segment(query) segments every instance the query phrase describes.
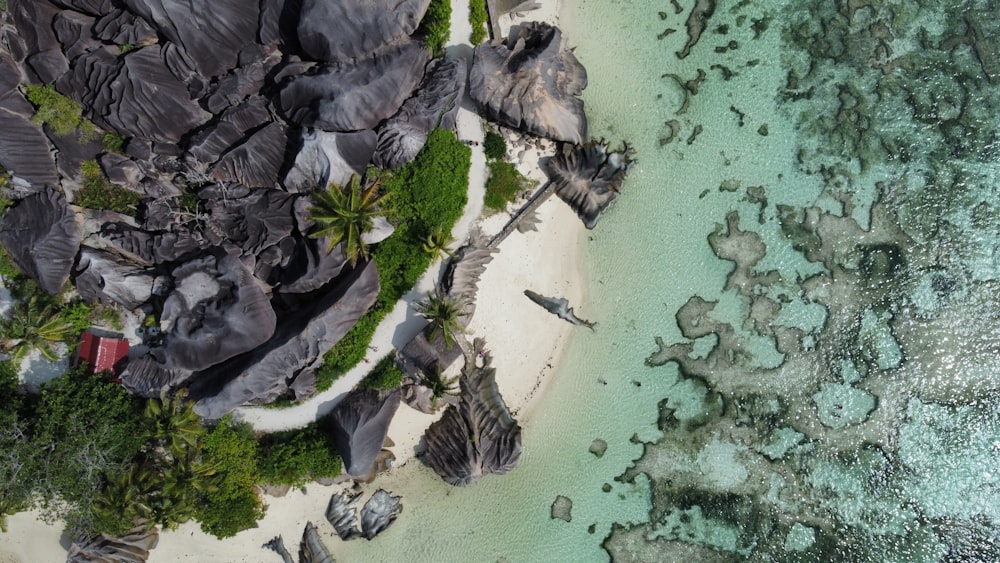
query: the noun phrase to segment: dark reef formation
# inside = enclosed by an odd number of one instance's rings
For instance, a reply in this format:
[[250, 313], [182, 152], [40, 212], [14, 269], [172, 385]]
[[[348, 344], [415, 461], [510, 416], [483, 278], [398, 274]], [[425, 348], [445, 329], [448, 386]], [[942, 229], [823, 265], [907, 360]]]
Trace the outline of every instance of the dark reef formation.
[[478, 105], [482, 114], [490, 120], [543, 137], [575, 144], [583, 143], [587, 138], [587, 121], [582, 101], [577, 97], [587, 85], [586, 71], [571, 52], [563, 46], [561, 30], [546, 24], [533, 23], [511, 28], [510, 34], [501, 45], [477, 45], [470, 75], [469, 95]]

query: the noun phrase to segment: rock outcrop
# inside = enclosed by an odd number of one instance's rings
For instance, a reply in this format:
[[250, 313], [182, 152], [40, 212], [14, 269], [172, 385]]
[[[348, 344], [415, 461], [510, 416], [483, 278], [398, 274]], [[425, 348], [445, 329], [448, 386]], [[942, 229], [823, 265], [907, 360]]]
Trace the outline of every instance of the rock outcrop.
[[326, 131], [347, 132], [373, 128], [383, 120], [393, 115], [410, 95], [422, 79], [425, 65], [430, 61], [430, 52], [419, 40], [409, 40], [370, 58], [361, 59], [351, 64], [343, 63], [321, 65], [312, 73], [295, 77], [284, 86], [279, 94], [278, 105], [288, 120], [304, 127], [315, 127]]
[[334, 133], [318, 130], [311, 130], [302, 132], [301, 145], [292, 167], [285, 176], [284, 185], [288, 191], [308, 193], [324, 189], [331, 183], [342, 186], [348, 185], [352, 175], [363, 175], [368, 164], [371, 160], [376, 147], [377, 137], [373, 131], [365, 130], [346, 133]]
[[299, 554], [299, 563], [335, 563], [334, 559], [322, 541], [316, 528], [311, 522], [307, 522], [300, 545]]
[[554, 140], [580, 144], [587, 138], [587, 121], [582, 102], [578, 97], [587, 84], [586, 71], [571, 52], [562, 45], [562, 35], [559, 29], [543, 23], [532, 23], [512, 28], [508, 37], [501, 45], [482, 44], [476, 47], [470, 77], [469, 94], [486, 118], [497, 123]]
[[71, 544], [67, 558], [67, 563], [87, 563], [96, 561], [135, 562], [143, 562], [147, 560], [150, 552], [158, 542], [158, 532], [156, 528], [149, 529], [144, 524], [129, 530], [124, 536], [116, 537], [103, 534], [84, 542]]
[[349, 2], [332, 2], [328, 0], [302, 0], [297, 36], [304, 52], [310, 57], [316, 60], [332, 62], [344, 62], [371, 54], [390, 44], [398, 42], [412, 34], [420, 23], [431, 0], [353, 0]]
[[385, 442], [389, 425], [400, 404], [400, 391], [385, 393], [370, 389], [353, 392], [336, 407], [331, 415], [333, 430], [338, 450], [344, 463], [344, 473], [351, 477], [363, 479], [369, 477]]
[[441, 419], [432, 424], [425, 434], [427, 445], [425, 462], [449, 484], [463, 486], [474, 482], [485, 475], [506, 473], [514, 469], [520, 461], [521, 451], [521, 428], [511, 415], [499, 392], [495, 380], [495, 369], [489, 365], [490, 358], [486, 354], [482, 366], [476, 366], [472, 357], [466, 357], [466, 367], [460, 380], [461, 393], [459, 405], [448, 407]]
[[397, 169], [413, 160], [425, 144], [429, 133], [436, 128], [454, 130], [457, 113], [465, 87], [467, 72], [467, 62], [463, 57], [449, 60], [435, 59], [428, 64], [425, 76], [413, 97], [406, 100], [398, 113], [388, 120], [379, 131], [376, 151], [373, 160], [374, 164], [384, 169]]
[[69, 207], [63, 195], [54, 189], [48, 188], [41, 192], [28, 196], [6, 211], [0, 222], [0, 242], [16, 266], [29, 277], [35, 280], [44, 291], [52, 295], [59, 293], [67, 281], [82, 240], [83, 232], [81, 216]]
[[369, 499], [361, 510], [360, 521], [360, 529], [357, 509], [355, 505], [361, 493], [350, 493], [346, 491], [332, 495], [325, 514], [327, 519], [334, 527], [338, 535], [344, 540], [350, 540], [362, 536], [370, 540], [390, 526], [402, 510], [401, 497], [392, 495], [383, 489], [378, 489]]
[[547, 311], [560, 318], [576, 326], [582, 326], [593, 330], [596, 323], [577, 317], [572, 307], [569, 307], [568, 299], [547, 297], [530, 290], [525, 290], [524, 294], [531, 300], [542, 307]]
[[620, 151], [609, 151], [607, 143], [603, 141], [592, 141], [580, 146], [561, 144], [555, 155], [542, 162], [543, 169], [554, 186], [555, 193], [575, 211], [588, 229], [592, 229], [606, 210], [616, 201], [625, 178], [634, 161], [631, 157], [632, 151], [627, 145]]
[[[269, 339], [249, 352], [194, 376], [191, 397], [199, 399], [194, 408], [200, 416], [215, 420], [241, 404], [270, 402], [287, 393], [298, 380], [314, 378], [315, 370], [321, 365], [324, 354], [338, 342], [375, 301], [379, 291], [378, 275], [374, 262], [369, 262], [336, 279], [332, 285], [312, 294], [305, 294], [302, 299], [282, 312], [277, 321], [277, 328]], [[349, 457], [343, 456], [346, 464]]]
[[343, 540], [350, 540], [361, 535], [358, 525], [357, 509], [355, 505], [361, 493], [351, 493], [346, 490], [332, 495], [325, 513], [325, 517], [333, 526], [339, 537]]

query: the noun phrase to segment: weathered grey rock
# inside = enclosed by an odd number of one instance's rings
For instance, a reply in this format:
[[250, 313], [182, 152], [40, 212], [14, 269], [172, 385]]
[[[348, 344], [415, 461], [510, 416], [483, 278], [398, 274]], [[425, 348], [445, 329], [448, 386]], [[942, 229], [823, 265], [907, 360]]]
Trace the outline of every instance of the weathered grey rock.
[[358, 516], [355, 504], [360, 496], [361, 492], [353, 493], [343, 491], [332, 495], [325, 513], [326, 518], [333, 526], [339, 537], [343, 540], [350, 540], [361, 535], [361, 531], [358, 527]]
[[145, 562], [158, 540], [158, 531], [155, 526], [149, 527], [144, 524], [131, 529], [124, 535], [120, 537], [115, 537], [103, 534], [82, 543], [73, 542], [70, 547], [66, 563], [117, 562]]
[[239, 104], [225, 109], [218, 120], [207, 125], [192, 136], [189, 145], [189, 154], [200, 162], [206, 165], [214, 164], [222, 156], [224, 152], [244, 139], [251, 130], [270, 120], [270, 115], [266, 107], [266, 100], [262, 97], [257, 96], [249, 99]]
[[182, 77], [192, 72], [190, 60], [186, 59], [176, 46], [165, 44], [140, 48], [121, 55], [107, 48], [92, 51], [75, 59], [71, 68], [57, 83], [58, 90], [74, 99], [85, 108], [89, 108], [88, 116], [102, 128], [129, 136], [166, 143], [175, 144], [186, 134], [212, 117], [190, 98], [187, 86]]
[[426, 142], [428, 133], [435, 128], [454, 130], [457, 113], [465, 87], [467, 71], [467, 62], [465, 58], [447, 59], [435, 59], [429, 63], [423, 79], [414, 96], [405, 101], [398, 113], [388, 120], [379, 131], [374, 163], [384, 169], [397, 169], [414, 159]]
[[158, 398], [163, 390], [174, 389], [190, 377], [191, 371], [187, 370], [167, 368], [149, 355], [132, 358], [127, 362], [124, 369], [119, 377], [123, 386], [135, 395], [148, 398]]
[[413, 33], [421, 22], [431, 0], [353, 0], [349, 2], [333, 2], [326, 0], [302, 0], [298, 29], [298, 38], [304, 51], [308, 56], [317, 60], [332, 62], [343, 62], [369, 55], [389, 44], [398, 42]]
[[52, 83], [68, 71], [69, 67], [69, 62], [60, 49], [51, 49], [30, 54], [25, 61], [27, 65], [38, 79], [40, 81], [44, 83]]
[[54, 0], [55, 4], [71, 10], [75, 10], [93, 16], [99, 16], [113, 11], [112, 0]]
[[307, 522], [300, 545], [299, 556], [299, 563], [335, 563], [334, 559], [322, 541], [315, 526], [311, 522]]
[[467, 315], [460, 317], [460, 322], [468, 323], [475, 312], [475, 304], [478, 291], [478, 283], [488, 264], [493, 260], [493, 256], [499, 249], [487, 247], [488, 241], [477, 232], [470, 237], [469, 243], [459, 248], [449, 260], [440, 283], [443, 290], [451, 297], [460, 300], [466, 304], [463, 309]]
[[307, 193], [325, 188], [331, 183], [343, 186], [348, 184], [352, 175], [362, 176], [372, 158], [376, 146], [377, 136], [371, 129], [347, 133], [335, 133], [318, 130], [303, 131], [300, 148], [297, 154], [294, 164], [286, 175], [283, 184], [288, 191]]
[[[30, 117], [35, 110], [16, 90], [0, 95], [0, 140], [0, 166], [31, 184], [34, 189], [41, 189], [47, 186], [58, 187], [59, 181], [56, 166], [48, 139], [39, 126], [31, 122]], [[0, 74], [12, 68], [0, 64]]]
[[578, 144], [587, 138], [587, 121], [582, 102], [578, 97], [587, 84], [586, 71], [571, 52], [563, 47], [560, 30], [547, 24], [532, 23], [522, 26], [514, 26], [504, 44], [491, 45], [485, 44], [476, 47], [470, 76], [469, 93], [486, 119], [547, 138]]
[[592, 330], [596, 323], [585, 320], [576, 316], [572, 307], [569, 307], [568, 300], [564, 298], [555, 298], [543, 296], [531, 290], [525, 290], [524, 293], [530, 300], [541, 306], [547, 311], [560, 318], [576, 326], [583, 326]]
[[284, 544], [282, 536], [278, 535], [262, 545], [262, 548], [271, 550], [278, 554], [282, 559], [283, 563], [295, 563], [291, 554], [287, 549]]
[[422, 43], [416, 40], [408, 40], [371, 58], [361, 59], [353, 63], [322, 64], [315, 73], [294, 77], [279, 92], [278, 105], [286, 118], [304, 127], [313, 127], [329, 131], [347, 132], [374, 128], [378, 123], [394, 114], [411, 94], [422, 78], [425, 65], [430, 59], [430, 53]]
[[291, 235], [295, 226], [294, 207], [295, 196], [275, 189], [254, 190], [244, 197], [221, 198], [208, 201], [206, 205], [210, 212], [205, 236], [216, 244], [228, 241], [238, 246], [248, 253], [257, 255], [269, 247], [276, 245]]
[[204, 369], [256, 348], [268, 340], [275, 331], [275, 314], [267, 298], [250, 273], [237, 257], [216, 252], [188, 261], [173, 271], [174, 289], [166, 298], [160, 320], [161, 328], [164, 333], [163, 363], [169, 368], [179, 368], [195, 371]]
[[47, 187], [44, 191], [28, 196], [9, 209], [0, 220], [0, 242], [14, 263], [23, 273], [37, 282], [42, 290], [52, 295], [59, 293], [69, 277], [83, 234], [82, 217], [68, 206], [62, 193]]
[[192, 387], [191, 397], [200, 399], [194, 407], [200, 416], [216, 420], [237, 406], [249, 402], [268, 403], [285, 393], [296, 379], [312, 373], [322, 364], [324, 354], [337, 343], [375, 301], [379, 291], [379, 281], [374, 261], [341, 276], [334, 282], [283, 313], [273, 336], [266, 344], [197, 376], [198, 384]]
[[215, 180], [226, 182], [238, 182], [252, 188], [272, 188], [277, 184], [279, 171], [283, 163], [287, 141], [285, 127], [280, 123], [272, 122], [254, 132], [246, 141], [226, 152], [210, 170], [211, 177]]
[[495, 381], [495, 371], [489, 364], [488, 354], [482, 367], [475, 366], [472, 358], [466, 357], [466, 367], [460, 380], [461, 400], [459, 404], [448, 408], [441, 419], [432, 424], [425, 434], [427, 445], [425, 460], [448, 484], [463, 486], [474, 482], [485, 475], [506, 473], [514, 469], [519, 462], [521, 454], [521, 428], [510, 414], [500, 394]]
[[280, 293], [308, 293], [318, 289], [340, 274], [346, 264], [346, 258], [343, 252], [342, 245], [338, 245], [331, 250], [327, 250], [327, 244], [326, 239], [318, 240], [307, 237], [296, 239], [296, 248], [287, 266], [281, 273], [279, 279], [274, 280], [277, 284], [276, 290]]
[[114, 153], [104, 153], [100, 158], [99, 162], [104, 173], [110, 182], [133, 191], [139, 191], [139, 182], [144, 176], [143, 172], [137, 163], [124, 156]]
[[542, 162], [542, 168], [554, 185], [555, 193], [575, 211], [588, 229], [592, 229], [603, 214], [616, 200], [625, 178], [634, 161], [631, 157], [632, 151], [626, 144], [622, 150], [609, 152], [607, 143], [592, 141], [580, 146], [561, 145], [554, 156]]
[[54, 20], [53, 27], [57, 37], [62, 46], [62, 50], [69, 61], [82, 54], [100, 48], [101, 43], [93, 38], [92, 33], [95, 21], [93, 17], [74, 11], [66, 10], [57, 14]]
[[372, 389], [367, 389], [353, 392], [338, 405], [330, 415], [338, 450], [344, 463], [344, 473], [355, 478], [365, 478], [369, 476], [385, 441], [390, 423], [400, 403], [399, 390], [384, 394]]
[[61, 46], [56, 36], [53, 26], [55, 17], [60, 11], [59, 7], [46, 0], [7, 0], [6, 16], [7, 22], [12, 22], [16, 31], [17, 41], [10, 41], [11, 52], [15, 60], [23, 61], [32, 55], [48, 51], [61, 51]]
[[75, 285], [82, 298], [92, 302], [96, 301], [106, 305], [118, 304], [129, 310], [134, 309], [151, 299], [154, 280], [158, 277], [154, 271], [128, 262], [109, 252], [84, 246], [81, 250], [76, 268]]
[[253, 62], [235, 69], [210, 88], [210, 92], [205, 98], [205, 107], [214, 114], [218, 113], [241, 102], [249, 97], [258, 93], [264, 87], [269, 71], [281, 61], [281, 53], [276, 50], [265, 51], [261, 49], [260, 53], [256, 53]]
[[256, 40], [259, 15], [259, 3], [240, 0], [215, 0], [209, 3], [192, 0], [123, 0], [123, 4], [132, 12], [139, 15], [153, 26], [166, 39], [181, 46], [193, 60], [201, 75], [207, 77], [218, 76], [237, 66], [239, 53], [243, 48]]
[[389, 527], [402, 511], [401, 497], [392, 495], [383, 489], [378, 489], [366, 503], [361, 512], [361, 523], [363, 534], [366, 539], [371, 540], [382, 531]]
[[155, 42], [157, 38], [156, 30], [140, 17], [131, 12], [117, 8], [98, 18], [93, 27], [93, 35], [102, 40], [120, 45], [129, 45], [133, 46]]

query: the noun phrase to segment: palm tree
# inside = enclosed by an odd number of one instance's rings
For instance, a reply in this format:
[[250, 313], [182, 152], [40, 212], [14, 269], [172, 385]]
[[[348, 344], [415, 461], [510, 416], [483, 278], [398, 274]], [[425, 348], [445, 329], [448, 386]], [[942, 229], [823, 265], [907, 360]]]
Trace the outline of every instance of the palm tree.
[[201, 461], [200, 448], [196, 447], [182, 453], [174, 458], [173, 462], [161, 470], [163, 482], [160, 492], [152, 507], [155, 519], [165, 527], [172, 528], [194, 517], [202, 497], [217, 492], [220, 478], [217, 474], [215, 466]]
[[149, 425], [147, 436], [168, 448], [171, 453], [176, 457], [195, 447], [200, 437], [206, 433], [200, 418], [193, 410], [192, 404], [185, 401], [186, 390], [181, 389], [171, 400], [164, 389], [159, 399], [151, 399], [147, 402], [144, 413]]
[[434, 258], [444, 255], [445, 256], [454, 257], [454, 252], [447, 247], [455, 240], [438, 227], [434, 232], [430, 233], [423, 239], [422, 248], [425, 252], [432, 254]]
[[427, 294], [427, 298], [415, 304], [416, 312], [430, 321], [428, 340], [433, 341], [439, 332], [444, 340], [446, 348], [450, 349], [454, 342], [457, 334], [464, 332], [458, 322], [460, 318], [468, 315], [464, 309], [464, 303], [447, 295], [443, 295], [438, 291]]
[[117, 536], [122, 534], [142, 520], [147, 520], [150, 527], [156, 523], [148, 520], [154, 513], [149, 503], [150, 497], [158, 492], [157, 474], [144, 463], [133, 463], [131, 467], [118, 471], [112, 471], [105, 474], [105, 483], [92, 502], [91, 509], [94, 519], [95, 531]]
[[367, 260], [369, 256], [367, 245], [362, 239], [362, 235], [373, 227], [373, 220], [380, 212], [379, 205], [385, 197], [378, 194], [379, 180], [366, 188], [362, 188], [360, 176], [353, 175], [349, 185], [344, 188], [332, 183], [327, 190], [314, 194], [315, 204], [308, 210], [317, 228], [309, 235], [314, 238], [328, 237], [328, 250], [343, 242], [344, 252], [351, 265], [355, 266], [359, 257]]
[[457, 388], [458, 377], [447, 378], [443, 374], [439, 365], [435, 363], [432, 369], [425, 370], [421, 379], [423, 386], [427, 388], [431, 393], [431, 409], [436, 411], [437, 405], [437, 401], [447, 395], [454, 395]]
[[0, 333], [3, 339], [0, 343], [0, 350], [10, 355], [17, 364], [34, 349], [39, 350], [43, 357], [50, 361], [58, 361], [58, 355], [53, 348], [53, 344], [66, 341], [76, 330], [72, 323], [61, 318], [55, 305], [51, 303], [43, 304], [38, 296], [33, 296], [19, 306], [15, 306], [10, 317], [0, 320]]

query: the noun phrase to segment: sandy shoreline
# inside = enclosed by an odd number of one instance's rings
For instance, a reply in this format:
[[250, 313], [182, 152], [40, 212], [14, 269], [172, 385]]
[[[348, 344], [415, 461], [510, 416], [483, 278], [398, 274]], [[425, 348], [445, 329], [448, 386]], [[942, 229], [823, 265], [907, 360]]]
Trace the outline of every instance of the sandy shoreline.
[[[544, 295], [567, 298], [572, 306], [580, 306], [586, 296], [580, 262], [585, 228], [569, 208], [553, 197], [538, 209], [538, 232], [514, 233], [505, 240], [481, 279], [476, 314], [469, 327], [470, 336], [485, 337], [497, 371], [497, 383], [508, 405], [522, 424], [532, 417], [532, 411], [559, 364], [574, 330], [581, 330], [544, 311], [522, 294], [528, 288]], [[235, 562], [278, 561], [278, 556], [262, 549], [261, 545], [280, 534], [294, 554], [306, 522], [313, 521], [324, 538], [334, 531], [323, 515], [331, 494], [343, 488], [312, 483], [281, 498], [264, 497], [268, 512], [255, 528], [223, 541], [202, 533], [198, 524], [192, 521], [173, 531], [161, 531], [159, 543], [150, 555], [149, 562], [196, 561]], [[38, 520], [36, 511], [8, 516], [9, 532], [0, 534], [0, 563], [65, 560], [61, 525], [49, 525]], [[403, 404], [388, 430], [397, 467], [411, 460], [425, 429], [441, 415], [424, 415]], [[511, 145], [509, 154], [524, 174], [542, 183], [545, 179], [537, 165], [539, 150]], [[541, 9], [526, 13], [524, 20], [557, 23], [561, 2], [545, 1]], [[489, 234], [500, 229], [510, 215], [500, 214], [482, 220], [482, 229]], [[479, 121], [461, 120], [459, 136], [466, 139], [481, 139], [481, 133], [469, 128]], [[481, 154], [472, 164], [479, 169], [472, 174], [485, 175]], [[511, 25], [510, 17], [500, 19], [503, 30]], [[466, 28], [456, 29], [453, 36], [467, 32]], [[365, 491], [375, 491], [378, 480]]]

